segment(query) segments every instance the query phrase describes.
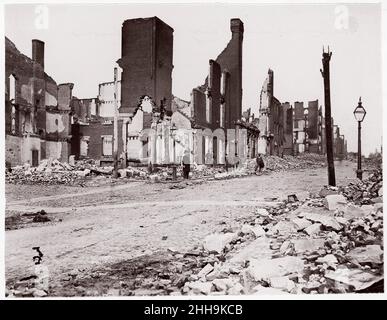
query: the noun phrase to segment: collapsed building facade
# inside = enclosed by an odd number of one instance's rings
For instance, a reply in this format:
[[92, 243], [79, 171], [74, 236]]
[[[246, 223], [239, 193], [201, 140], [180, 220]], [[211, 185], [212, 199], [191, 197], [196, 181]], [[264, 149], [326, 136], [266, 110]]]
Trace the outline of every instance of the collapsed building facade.
[[71, 113], [71, 105], [73, 83], [58, 84], [44, 70], [44, 42], [36, 39], [32, 40], [32, 59], [21, 53], [9, 39], [5, 38], [5, 131], [6, 164], [12, 166], [28, 163], [33, 166], [37, 166], [41, 159], [52, 157], [66, 162], [70, 153]]
[[[193, 89], [191, 102], [187, 102], [172, 96], [173, 42], [173, 29], [158, 18], [153, 18], [125, 20], [122, 27], [122, 57], [117, 61], [122, 70], [120, 80], [116, 82], [107, 82], [99, 85], [99, 93], [95, 100], [97, 104], [94, 112], [88, 111], [89, 116], [87, 122], [77, 121], [73, 126], [73, 136], [72, 151], [76, 158], [92, 157], [105, 162], [112, 161], [113, 126], [112, 121], [114, 114], [114, 90], [121, 93], [117, 95], [119, 115], [119, 135], [118, 152], [126, 163], [149, 163], [160, 165], [180, 163], [183, 155], [188, 153], [191, 162], [224, 165], [226, 154], [245, 157], [249, 151], [252, 157], [257, 149], [255, 145], [259, 132], [257, 126], [248, 119], [242, 119], [242, 64], [243, 22], [238, 19], [231, 19], [230, 26], [232, 37], [226, 47], [215, 60], [209, 61], [209, 73], [204, 85]], [[233, 133], [227, 141], [227, 129], [232, 129]], [[183, 105], [172, 108], [177, 102]], [[82, 114], [79, 119], [86, 119]]]
[[215, 60], [209, 60], [209, 73], [204, 84], [192, 90], [192, 113], [194, 124], [194, 129], [199, 129], [200, 134], [196, 132], [194, 136], [195, 154], [195, 163], [219, 164], [222, 165], [237, 159], [246, 157], [248, 152], [247, 131], [242, 129], [247, 129], [251, 128], [250, 133], [257, 133], [258, 128], [244, 125], [246, 121], [242, 122], [242, 56], [244, 25], [240, 19], [231, 19], [230, 24], [230, 28], [232, 36], [226, 47]]
[[[143, 133], [148, 129], [157, 130], [170, 121], [172, 97], [173, 41], [173, 29], [157, 17], [125, 20], [122, 26], [122, 45], [121, 58], [117, 61], [122, 71], [119, 75], [121, 79], [115, 82], [106, 82], [99, 85], [98, 104], [98, 111], [95, 117], [86, 123], [78, 123], [74, 125], [74, 145], [73, 152], [77, 158], [82, 157], [90, 157], [108, 163], [113, 161], [113, 121], [116, 100], [118, 111], [118, 152], [122, 161], [144, 162], [151, 161], [155, 164], [164, 152], [163, 148], [170, 139], [166, 139], [167, 133], [161, 129], [162, 136]], [[163, 159], [165, 163], [170, 159]]]
[[294, 150], [294, 154], [300, 154], [298, 153], [308, 152], [320, 154], [323, 154], [322, 133], [322, 128], [321, 107], [319, 110], [318, 99], [313, 101], [309, 101], [307, 107], [305, 107], [303, 102], [296, 101], [294, 104]]
[[[172, 96], [173, 44], [173, 29], [157, 17], [125, 20], [122, 26], [122, 46], [121, 57], [117, 62], [122, 71], [115, 72], [115, 80], [99, 84], [97, 96], [90, 98], [77, 98], [72, 95], [73, 83], [58, 84], [44, 72], [44, 43], [38, 40], [32, 40], [32, 59], [21, 54], [10, 40], [6, 39], [6, 161], [11, 165], [29, 163], [35, 167], [43, 158], [54, 158], [67, 162], [69, 155], [74, 155], [76, 159], [89, 158], [99, 160], [101, 164], [112, 164], [114, 159], [114, 119], [116, 106], [118, 110], [118, 137], [117, 145], [119, 158], [124, 166], [135, 163], [161, 165], [179, 164], [184, 157], [197, 164], [227, 165], [241, 163], [247, 158], [254, 158], [258, 153], [281, 156], [306, 152], [325, 153], [325, 132], [324, 119], [316, 101], [310, 101], [307, 108], [300, 102], [295, 102], [293, 107], [289, 102], [281, 103], [274, 95], [274, 71], [269, 70], [260, 95], [259, 118], [255, 118], [250, 109], [242, 113], [242, 56], [244, 25], [240, 19], [230, 19], [231, 40], [215, 60], [209, 60], [209, 72], [204, 84], [193, 89], [190, 102]], [[334, 128], [335, 152], [339, 158], [346, 154], [346, 143], [338, 128]]]
[[283, 156], [284, 132], [284, 116], [283, 107], [278, 99], [274, 95], [274, 72], [269, 68], [267, 77], [265, 80], [260, 93], [259, 118], [259, 124], [260, 136], [258, 146], [258, 150], [261, 154]]

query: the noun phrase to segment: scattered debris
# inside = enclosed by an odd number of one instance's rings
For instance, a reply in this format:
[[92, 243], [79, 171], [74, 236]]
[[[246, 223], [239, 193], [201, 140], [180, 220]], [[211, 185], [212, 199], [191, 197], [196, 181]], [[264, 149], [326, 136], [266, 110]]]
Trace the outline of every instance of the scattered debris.
[[304, 261], [300, 257], [290, 256], [284, 256], [284, 257], [272, 259], [265, 259], [259, 260], [255, 259], [251, 259], [249, 267], [246, 270], [246, 275], [251, 277], [255, 281], [269, 280], [270, 278], [275, 277], [285, 276], [292, 273], [297, 272], [301, 272], [304, 268]]
[[217, 233], [218, 234], [213, 234], [208, 236], [204, 239], [203, 246], [204, 250], [206, 250], [210, 252], [213, 252], [222, 253], [227, 245], [236, 239], [237, 235], [234, 233], [227, 233], [223, 234]]
[[[251, 219], [239, 220], [239, 227], [224, 225], [225, 233], [220, 232], [211, 234], [204, 238], [201, 248], [185, 252], [178, 252], [173, 250], [138, 258], [112, 265], [109, 271], [77, 272], [62, 283], [78, 284], [72, 286], [73, 290], [81, 290], [83, 295], [92, 294], [87, 288], [91, 276], [105, 284], [104, 293], [108, 295], [191, 295], [288, 294], [311, 294], [361, 292], [380, 292], [383, 288], [384, 273], [383, 250], [383, 204], [374, 200], [382, 195], [382, 177], [381, 170], [377, 170], [368, 178], [345, 187], [326, 187], [315, 196], [298, 201], [291, 197], [267, 209], [257, 208], [253, 210]], [[37, 271], [32, 276], [20, 280], [7, 290], [9, 296], [45, 296], [48, 292], [47, 282], [41, 280], [46, 278]], [[120, 272], [126, 276], [120, 279], [119, 288], [112, 288], [112, 281], [117, 285], [117, 276]], [[202, 172], [215, 172], [215, 168], [200, 167]], [[46, 212], [37, 212], [33, 217], [47, 217]], [[166, 241], [167, 236], [161, 238]]]
[[346, 205], [347, 203], [347, 202], [344, 196], [339, 194], [330, 194], [329, 196], [328, 194], [325, 198], [324, 204], [327, 209], [331, 211], [338, 209]]

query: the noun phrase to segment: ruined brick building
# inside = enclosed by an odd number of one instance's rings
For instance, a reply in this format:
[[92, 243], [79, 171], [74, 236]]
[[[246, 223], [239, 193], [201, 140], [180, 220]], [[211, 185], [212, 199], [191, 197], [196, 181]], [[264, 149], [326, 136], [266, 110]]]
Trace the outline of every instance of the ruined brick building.
[[[163, 147], [168, 148], [170, 136], [142, 136], [141, 131], [148, 129], [156, 129], [160, 124], [154, 123], [155, 117], [158, 117], [159, 122], [170, 122], [172, 97], [173, 42], [173, 29], [157, 17], [130, 19], [123, 22], [122, 29], [121, 58], [117, 61], [122, 71], [117, 82], [117, 102], [119, 114], [119, 130], [118, 151], [123, 161], [145, 162], [150, 161], [154, 163], [160, 160], [160, 155], [164, 152]], [[113, 161], [113, 127], [115, 83], [113, 81], [101, 83], [98, 90], [96, 116], [85, 123], [77, 123], [73, 125], [73, 147], [72, 151], [76, 158], [89, 157], [108, 163]], [[147, 108], [142, 107], [144, 97], [151, 102], [151, 107]], [[165, 158], [161, 161], [168, 162], [171, 160]], [[162, 130], [162, 134], [167, 134]]]
[[307, 118], [307, 112], [304, 106], [304, 102], [296, 101], [294, 104], [294, 154], [296, 155], [307, 151], [307, 134], [306, 130]]
[[157, 17], [125, 20], [122, 26], [122, 51], [121, 58], [118, 63], [122, 69], [121, 82], [121, 105], [120, 112], [125, 112], [133, 114], [137, 107], [141, 96], [148, 95], [158, 105], [163, 99], [166, 110], [171, 111], [172, 91], [173, 47], [173, 34], [174, 30], [168, 25]]
[[251, 159], [256, 157], [258, 154], [258, 144], [259, 136], [260, 132], [258, 128], [259, 123], [259, 119], [255, 117], [254, 113], [251, 112], [251, 108], [249, 108], [242, 113], [242, 117], [240, 121], [237, 121], [237, 125], [241, 128], [246, 129], [247, 135], [247, 157]]
[[260, 136], [258, 146], [259, 153], [264, 154], [281, 156], [283, 155], [284, 133], [284, 114], [283, 107], [278, 99], [275, 98], [274, 93], [274, 72], [269, 68], [267, 77], [265, 80], [260, 93], [259, 118], [259, 124]]
[[[267, 77], [262, 87], [260, 96], [259, 121], [259, 125], [260, 135], [258, 145], [258, 149], [260, 153], [265, 154], [282, 156], [283, 155], [297, 155], [306, 152], [320, 154], [326, 154], [325, 121], [322, 112], [322, 108], [319, 104], [318, 100], [309, 101], [306, 108], [304, 102], [296, 101], [293, 106], [288, 102], [280, 103], [274, 96], [274, 75], [273, 71], [269, 69]], [[346, 144], [344, 136], [340, 134], [339, 128], [336, 125], [333, 130], [333, 143], [334, 153], [336, 158], [344, 158], [346, 153]]]
[[320, 130], [319, 129], [319, 109], [318, 100], [313, 100], [315, 101], [309, 101], [307, 111], [308, 109], [307, 116], [307, 127], [306, 125], [308, 144], [308, 151], [312, 153], [321, 153], [321, 137], [319, 134]]
[[[193, 89], [191, 102], [185, 102], [185, 107], [172, 109], [172, 105], [177, 101], [172, 95], [173, 43], [173, 29], [157, 17], [151, 18], [126, 20], [122, 26], [122, 57], [117, 61], [122, 70], [121, 76], [117, 84], [119, 92], [117, 97], [119, 106], [119, 152], [126, 161], [157, 164], [169, 164], [178, 162], [185, 150], [189, 149], [192, 159], [197, 163], [206, 163], [225, 164], [225, 154], [244, 156], [248, 153], [248, 139], [245, 128], [249, 133], [249, 144], [256, 140], [259, 132], [254, 122], [242, 121], [242, 49], [244, 28], [241, 19], [230, 19], [231, 39], [225, 48], [216, 59], [209, 61], [209, 74], [202, 86]], [[112, 161], [112, 118], [114, 114], [114, 82], [106, 82], [99, 85], [99, 95], [94, 99], [96, 103], [95, 112], [90, 111], [77, 116], [83, 121], [78, 121], [74, 124], [72, 150], [76, 157], [92, 157], [105, 162]], [[89, 99], [73, 99], [73, 105], [92, 105]], [[237, 133], [227, 141], [226, 129], [234, 129]], [[251, 145], [249, 150], [257, 151], [257, 147]], [[73, 107], [75, 113], [83, 108]], [[183, 135], [181, 129], [187, 129]]]
[[41, 159], [52, 157], [64, 161], [68, 160], [70, 149], [71, 112], [70, 104], [72, 97], [73, 83], [58, 84], [44, 71], [44, 42], [37, 40], [32, 40], [32, 59], [21, 53], [9, 39], [5, 37], [5, 130], [6, 160], [7, 164], [12, 166], [27, 163], [37, 167]]
[[215, 60], [209, 60], [209, 73], [203, 85], [193, 89], [191, 102], [193, 110], [192, 114], [196, 129], [207, 129], [208, 134], [200, 135], [199, 134], [194, 136], [196, 146], [204, 145], [196, 154], [195, 162], [200, 163], [204, 163], [225, 164], [225, 156], [229, 157], [235, 155], [242, 156], [246, 153], [247, 137], [234, 138], [227, 140], [227, 129], [238, 130], [239, 126], [237, 122], [241, 120], [242, 114], [242, 52], [244, 27], [243, 22], [239, 19], [231, 19], [230, 23], [231, 39], [225, 48]]
[[[159, 165], [179, 163], [184, 153], [189, 149], [191, 158], [197, 163], [224, 165], [229, 158], [242, 159], [255, 156], [258, 152], [271, 155], [296, 154], [304, 152], [325, 153], [325, 128], [321, 110], [318, 106], [318, 101], [310, 101], [307, 108], [300, 102], [295, 102], [293, 107], [287, 102], [282, 104], [274, 95], [274, 72], [270, 70], [261, 91], [260, 99], [259, 120], [248, 110], [242, 114], [242, 52], [244, 27], [241, 19], [230, 19], [231, 40], [215, 60], [209, 60], [209, 73], [203, 85], [193, 89], [191, 101], [187, 102], [172, 96], [173, 43], [173, 29], [157, 17], [126, 20], [122, 26], [122, 56], [117, 62], [122, 69], [116, 80], [99, 84], [97, 97], [79, 98], [72, 96], [73, 83], [58, 84], [44, 72], [44, 43], [38, 40], [32, 40], [32, 60], [19, 52], [11, 41], [6, 38], [6, 85], [5, 106], [6, 128], [6, 160], [11, 166], [28, 162], [35, 166], [44, 158], [56, 158], [62, 161], [68, 161], [68, 155], [73, 154], [77, 158], [93, 158], [107, 164], [113, 164], [113, 119], [115, 102], [118, 107], [118, 153], [123, 163], [150, 163]], [[338, 158], [345, 153], [345, 140], [336, 126], [334, 133], [335, 152]], [[227, 129], [232, 129], [233, 135], [229, 136]]]

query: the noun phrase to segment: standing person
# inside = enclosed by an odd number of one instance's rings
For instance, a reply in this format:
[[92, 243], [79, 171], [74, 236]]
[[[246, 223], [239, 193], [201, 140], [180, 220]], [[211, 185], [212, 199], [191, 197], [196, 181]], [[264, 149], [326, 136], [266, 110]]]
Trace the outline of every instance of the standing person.
[[190, 167], [190, 153], [188, 149], [186, 149], [184, 153], [183, 160], [182, 158], [183, 169], [183, 173], [184, 179], [189, 179]]
[[258, 168], [260, 174], [265, 165], [263, 160], [261, 154], [258, 154], [256, 158], [255, 174]]

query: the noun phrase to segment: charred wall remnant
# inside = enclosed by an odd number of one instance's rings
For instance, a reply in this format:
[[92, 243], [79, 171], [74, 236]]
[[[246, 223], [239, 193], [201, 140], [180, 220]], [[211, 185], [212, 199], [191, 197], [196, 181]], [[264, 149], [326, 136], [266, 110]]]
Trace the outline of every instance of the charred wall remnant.
[[[193, 89], [193, 104], [195, 119], [198, 123], [206, 127], [214, 127], [219, 128], [222, 121], [224, 129], [235, 128], [236, 121], [240, 120], [242, 115], [242, 57], [243, 35], [244, 29], [243, 22], [239, 19], [231, 19], [230, 26], [232, 37], [226, 47], [215, 60], [209, 60], [209, 74], [205, 81], [205, 84]], [[212, 121], [206, 121], [205, 115], [206, 113], [206, 102], [205, 95], [209, 96], [211, 105], [212, 102]], [[221, 113], [219, 108], [222, 103], [222, 116], [224, 121], [220, 120]]]
[[308, 151], [314, 153], [319, 153], [319, 145], [318, 124], [318, 100], [313, 100], [315, 101], [309, 101], [308, 104], [308, 109], [307, 126], [306, 128], [307, 132], [308, 146]]
[[284, 141], [283, 144], [283, 154], [286, 155], [293, 155], [293, 109], [289, 102], [286, 102], [282, 104], [283, 114], [284, 112], [283, 123]]
[[[75, 159], [90, 158], [111, 164], [113, 160], [112, 146], [113, 130], [113, 122], [101, 119], [92, 119], [85, 123], [74, 123], [72, 126], [72, 137], [71, 154], [75, 155]], [[122, 120], [119, 120], [118, 132], [118, 136], [122, 136]], [[122, 153], [123, 148], [122, 139], [119, 139], [118, 152]]]
[[284, 129], [284, 110], [279, 100], [274, 97], [274, 72], [269, 68], [267, 78], [266, 78], [261, 90], [260, 97], [260, 105], [259, 110], [260, 114], [259, 127], [261, 134], [259, 141], [259, 152], [263, 154], [276, 155], [283, 155]]
[[308, 104], [308, 124], [307, 128], [309, 139], [317, 139], [318, 137], [318, 100], [313, 100], [315, 101], [309, 101]]
[[123, 69], [121, 79], [121, 105], [120, 112], [131, 113], [135, 111], [140, 97], [146, 95], [150, 96], [158, 104], [161, 100], [165, 99], [165, 106], [167, 110], [171, 110], [172, 90], [173, 48], [173, 29], [157, 17], [125, 20], [122, 26], [122, 55], [118, 65]]
[[18, 165], [27, 162], [37, 166], [40, 160], [52, 155], [63, 161], [67, 161], [68, 157], [70, 121], [70, 103], [72, 86], [67, 87], [67, 97], [63, 96], [63, 87], [55, 82], [44, 70], [44, 42], [36, 39], [32, 40], [32, 59], [21, 53], [9, 39], [5, 37], [5, 106], [6, 138], [6, 161], [11, 165]]
[[222, 71], [227, 71], [228, 75], [228, 94], [226, 98], [225, 121], [226, 128], [233, 128], [235, 122], [241, 118], [242, 114], [242, 51], [243, 45], [244, 23], [239, 19], [235, 18], [230, 20], [230, 27], [232, 34], [232, 38], [220, 55], [217, 57], [216, 62], [219, 64]]
[[[241, 120], [242, 114], [242, 49], [244, 28], [243, 23], [240, 19], [230, 19], [230, 28], [232, 35], [231, 39], [225, 48], [215, 60], [209, 60], [209, 72], [204, 84], [193, 89], [192, 96], [193, 115], [195, 126], [202, 129], [207, 128], [213, 130], [222, 129], [220, 130], [237, 129], [237, 123]], [[206, 158], [213, 158], [216, 163], [222, 163], [224, 157], [226, 152], [227, 145], [232, 142], [216, 138], [211, 141], [203, 137], [205, 147], [202, 154], [197, 157], [200, 163]], [[202, 137], [197, 137], [197, 143], [201, 142]]]

